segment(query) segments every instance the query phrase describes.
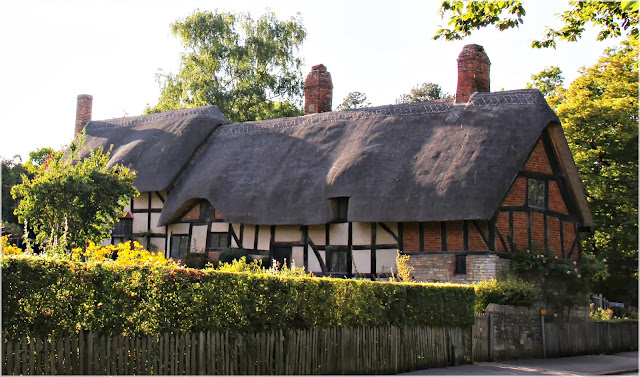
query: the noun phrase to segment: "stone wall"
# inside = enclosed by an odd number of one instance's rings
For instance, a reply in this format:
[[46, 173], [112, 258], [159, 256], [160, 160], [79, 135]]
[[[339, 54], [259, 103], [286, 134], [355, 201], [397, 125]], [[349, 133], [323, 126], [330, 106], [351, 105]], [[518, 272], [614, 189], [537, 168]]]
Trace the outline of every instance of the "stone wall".
[[531, 309], [502, 305], [490, 304], [486, 310], [486, 315], [490, 324], [488, 333], [490, 345], [490, 356], [492, 360], [504, 360], [524, 358], [543, 358], [541, 316], [540, 311], [536, 309]]
[[432, 254], [411, 254], [409, 264], [415, 268], [411, 275], [418, 281], [439, 282], [469, 283], [487, 280], [491, 278], [495, 278], [499, 270], [504, 267], [508, 266], [509, 261], [494, 254], [488, 254], [466, 255], [466, 274], [456, 273], [456, 255], [451, 253]]

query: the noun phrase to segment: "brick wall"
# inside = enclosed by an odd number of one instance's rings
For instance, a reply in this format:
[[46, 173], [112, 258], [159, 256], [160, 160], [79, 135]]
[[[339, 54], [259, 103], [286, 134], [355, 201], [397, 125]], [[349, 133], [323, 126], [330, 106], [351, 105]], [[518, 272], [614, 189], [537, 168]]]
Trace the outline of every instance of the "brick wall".
[[439, 253], [437, 254], [419, 254], [411, 255], [408, 263], [413, 267], [412, 277], [417, 281], [438, 282], [467, 283], [476, 282], [496, 277], [496, 275], [499, 270], [508, 266], [509, 261], [494, 254], [472, 255], [466, 255], [467, 274], [455, 274], [456, 255], [452, 253]]

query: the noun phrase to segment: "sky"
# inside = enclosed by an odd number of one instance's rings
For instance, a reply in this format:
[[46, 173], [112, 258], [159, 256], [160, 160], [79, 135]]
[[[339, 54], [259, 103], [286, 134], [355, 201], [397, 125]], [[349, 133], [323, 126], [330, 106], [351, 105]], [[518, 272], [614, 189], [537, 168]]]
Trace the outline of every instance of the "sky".
[[473, 43], [483, 45], [491, 63], [491, 91], [522, 89], [534, 74], [551, 65], [559, 66], [563, 71], [566, 85], [578, 77], [580, 67], [593, 65], [607, 48], [618, 44], [615, 40], [596, 42], [595, 31], [588, 31], [577, 43], [559, 42], [557, 49], [531, 49], [530, 42], [541, 37], [546, 27], [559, 27], [561, 23], [557, 15], [568, 8], [567, 2], [549, 0], [525, 1], [526, 15], [520, 28], [502, 32], [489, 28], [474, 32], [472, 36], [456, 42], [434, 41], [431, 36], [447, 22], [438, 15], [439, 1], [325, 0], [321, 2], [281, 0], [180, 0], [56, 0], [1, 0], [0, 5], [0, 104], [2, 111], [0, 118], [0, 157], [9, 158], [20, 154], [25, 162], [29, 152], [42, 147], [61, 148], [73, 138], [77, 94], [93, 95], [93, 120], [141, 115], [146, 106], [156, 104], [161, 90], [155, 76], [160, 72], [178, 72], [182, 49], [180, 43], [171, 33], [170, 24], [199, 10], [249, 12], [255, 19], [269, 9], [281, 20], [300, 14], [308, 35], [299, 54], [304, 59], [303, 78], [315, 64], [324, 64], [332, 75], [334, 109], [350, 91], [364, 92], [373, 106], [395, 103], [398, 97], [423, 82], [437, 82], [447, 93], [455, 93], [457, 78], [457, 57], [464, 45]]

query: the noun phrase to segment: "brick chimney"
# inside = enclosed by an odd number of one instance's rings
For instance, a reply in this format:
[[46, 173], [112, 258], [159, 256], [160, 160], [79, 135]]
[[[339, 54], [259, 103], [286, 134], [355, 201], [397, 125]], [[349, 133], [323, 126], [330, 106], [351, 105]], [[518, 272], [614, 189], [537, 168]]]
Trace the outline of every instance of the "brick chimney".
[[458, 66], [458, 79], [456, 97], [455, 103], [466, 103], [471, 95], [476, 92], [490, 92], [490, 62], [482, 46], [474, 44], [465, 45], [457, 60]]
[[81, 132], [89, 121], [91, 121], [92, 113], [92, 104], [93, 96], [85, 94], [80, 94], [77, 98], [76, 120], [74, 136]]
[[314, 113], [329, 112], [332, 108], [332, 91], [333, 87], [330, 73], [326, 69], [324, 65], [320, 64], [312, 67], [311, 71], [308, 75], [305, 81], [304, 91], [305, 93], [305, 115]]

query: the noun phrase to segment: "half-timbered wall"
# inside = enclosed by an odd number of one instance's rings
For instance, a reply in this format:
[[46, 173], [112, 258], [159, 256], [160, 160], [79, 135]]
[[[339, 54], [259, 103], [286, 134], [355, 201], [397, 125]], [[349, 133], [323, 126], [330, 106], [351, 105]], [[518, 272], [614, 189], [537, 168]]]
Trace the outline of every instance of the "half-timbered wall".
[[579, 252], [578, 222], [573, 213], [568, 193], [548, 136], [545, 132], [535, 146], [495, 215], [490, 221], [464, 221], [403, 223], [404, 253], [411, 255], [410, 263], [414, 268], [413, 276], [418, 280], [432, 281], [471, 282], [493, 277], [508, 262], [502, 257], [506, 252], [529, 250], [539, 252], [548, 249], [559, 257], [577, 259]]
[[166, 250], [166, 226], [157, 226], [166, 195], [164, 191], [161, 192], [142, 192], [138, 197], [131, 199], [124, 209], [125, 213], [129, 213], [133, 216], [132, 227], [132, 235], [124, 237], [113, 237], [110, 243], [115, 244], [132, 240], [137, 241], [146, 248], [152, 251], [162, 251]]

